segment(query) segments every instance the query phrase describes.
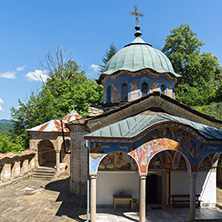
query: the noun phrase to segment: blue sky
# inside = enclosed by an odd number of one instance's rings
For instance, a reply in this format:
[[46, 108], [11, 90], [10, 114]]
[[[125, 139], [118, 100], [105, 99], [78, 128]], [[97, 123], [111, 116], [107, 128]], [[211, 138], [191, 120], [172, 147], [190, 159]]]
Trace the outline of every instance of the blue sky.
[[6, 0], [0, 1], [0, 119], [10, 119], [10, 110], [11, 106], [18, 107], [18, 99], [25, 102], [29, 96], [31, 91], [37, 92], [41, 87], [41, 82], [36, 80], [34, 76], [41, 75], [46, 78], [47, 72], [41, 65], [47, 51], [55, 49], [56, 46], [60, 46], [66, 49], [68, 58], [71, 51], [72, 57], [86, 72], [88, 77], [93, 78], [99, 78], [95, 68], [101, 63], [101, 59], [113, 41], [118, 50], [133, 40], [134, 36], [135, 18], [129, 15], [129, 11], [134, 11], [134, 4], [138, 4], [138, 10], [144, 14], [144, 17], [140, 19], [141, 30], [143, 34], [142, 38], [156, 48], [160, 49], [163, 47], [166, 36], [170, 34], [170, 30], [186, 23], [190, 25], [192, 30], [197, 33], [197, 37], [206, 44], [202, 47], [202, 51], [209, 52], [218, 57], [220, 64], [222, 64], [222, 48], [221, 44], [222, 38], [222, 0], [216, 0], [118, 0], [43, 0]]

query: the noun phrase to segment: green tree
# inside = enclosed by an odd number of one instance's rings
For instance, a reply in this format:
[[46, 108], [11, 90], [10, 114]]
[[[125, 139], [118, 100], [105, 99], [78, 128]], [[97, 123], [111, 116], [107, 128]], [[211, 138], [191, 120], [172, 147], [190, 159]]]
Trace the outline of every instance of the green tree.
[[218, 61], [217, 57], [212, 55], [211, 53], [200, 53], [200, 50], [203, 43], [197, 39], [197, 34], [193, 32], [188, 24], [186, 24], [172, 30], [170, 35], [168, 35], [165, 41], [165, 44], [162, 50], [170, 60], [173, 66], [176, 73], [181, 74], [183, 78], [182, 82], [176, 89], [176, 99], [182, 102], [192, 106], [208, 104], [217, 98], [217, 93], [221, 88], [221, 82], [220, 78], [221, 68]]
[[87, 78], [84, 71], [80, 69], [80, 68], [74, 60], [70, 60], [63, 64], [58, 63], [59, 68], [49, 68], [49, 77], [45, 83], [43, 83], [41, 90], [37, 93], [32, 92], [30, 96], [25, 103], [19, 100], [19, 108], [17, 109], [12, 106], [11, 111], [12, 121], [14, 125], [14, 133], [17, 135], [22, 137], [26, 143], [26, 148], [28, 148], [28, 141], [29, 137], [26, 130], [33, 127], [53, 119], [60, 119], [71, 111], [74, 103], [77, 105], [76, 110], [80, 115], [85, 116], [88, 114], [88, 106], [91, 104], [97, 104], [102, 103], [102, 98], [103, 88], [94, 81]]
[[100, 73], [103, 73], [107, 64], [112, 57], [116, 54], [117, 50], [117, 49], [113, 43], [112, 42], [109, 48], [110, 49], [106, 51], [104, 57], [103, 55], [102, 60], [103, 64], [99, 66]]
[[0, 130], [0, 153], [16, 152], [23, 151], [25, 148], [25, 140], [21, 137], [23, 136], [18, 136], [15, 134], [11, 133], [8, 131], [6, 131], [4, 132]]

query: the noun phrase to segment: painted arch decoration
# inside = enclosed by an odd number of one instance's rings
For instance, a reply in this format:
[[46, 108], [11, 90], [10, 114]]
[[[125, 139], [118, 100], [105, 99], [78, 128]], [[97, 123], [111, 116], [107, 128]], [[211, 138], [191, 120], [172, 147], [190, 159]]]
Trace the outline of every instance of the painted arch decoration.
[[201, 161], [209, 154], [211, 163], [215, 162], [222, 150], [222, 140], [208, 140], [196, 130], [189, 126], [178, 123], [169, 123], [161, 123], [145, 130], [136, 137], [132, 139], [114, 138], [103, 138], [89, 139], [90, 145], [90, 173], [96, 173], [100, 162], [108, 153], [115, 152], [122, 152], [126, 153], [134, 159], [136, 160], [140, 173], [147, 173], [148, 166], [153, 157], [158, 153], [163, 151], [172, 150], [176, 151], [176, 153], [172, 158], [175, 167], [180, 163], [179, 159], [182, 156], [186, 163], [187, 170], [193, 172], [197, 172]]

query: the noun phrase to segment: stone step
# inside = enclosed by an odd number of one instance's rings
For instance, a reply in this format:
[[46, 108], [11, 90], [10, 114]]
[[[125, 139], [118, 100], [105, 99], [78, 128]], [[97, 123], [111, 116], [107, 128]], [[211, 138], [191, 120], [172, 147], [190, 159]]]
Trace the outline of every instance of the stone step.
[[34, 171], [47, 171], [54, 172], [57, 170], [55, 168], [45, 167], [37, 167], [39, 168], [35, 168]]
[[37, 172], [33, 173], [33, 175], [38, 176], [54, 176], [56, 174], [54, 173], [44, 173], [46, 172], [42, 173]]
[[35, 178], [45, 180], [50, 181], [54, 178], [56, 171], [56, 169], [48, 167], [37, 167], [39, 168], [35, 168], [33, 171], [33, 178]]

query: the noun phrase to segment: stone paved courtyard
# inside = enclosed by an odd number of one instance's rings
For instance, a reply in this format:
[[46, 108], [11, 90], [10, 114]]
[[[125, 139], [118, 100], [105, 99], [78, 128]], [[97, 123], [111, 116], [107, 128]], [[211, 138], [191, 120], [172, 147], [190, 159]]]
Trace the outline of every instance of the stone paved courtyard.
[[85, 201], [83, 197], [72, 194], [68, 191], [68, 179], [51, 182], [31, 178], [22, 182], [19, 182], [6, 188], [0, 190], [0, 222], [46, 222], [51, 221], [55, 222], [60, 221], [85, 221], [84, 216], [80, 216], [86, 213], [86, 205]]
[[[16, 184], [12, 185], [0, 190], [0, 222], [42, 222], [73, 221], [86, 221], [86, 201], [84, 197], [71, 194], [68, 190], [68, 178], [51, 182], [31, 178], [27, 180], [21, 181]], [[157, 209], [153, 210], [149, 206], [147, 209], [147, 221], [152, 222], [177, 222], [188, 221], [189, 212], [189, 208], [177, 208], [163, 207], [162, 211]], [[117, 222], [138, 221], [139, 217], [138, 212], [132, 212], [127, 209], [119, 208], [114, 213], [113, 209], [99, 208], [97, 211], [97, 222], [112, 222], [119, 221]], [[197, 209], [196, 218], [200, 221], [222, 221], [222, 210], [215, 208], [208, 209], [208, 208]], [[218, 202], [222, 203], [222, 189], [218, 189]], [[211, 218], [215, 220], [206, 220]]]

